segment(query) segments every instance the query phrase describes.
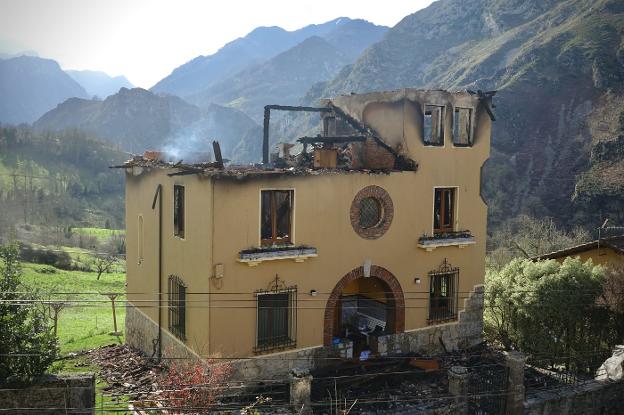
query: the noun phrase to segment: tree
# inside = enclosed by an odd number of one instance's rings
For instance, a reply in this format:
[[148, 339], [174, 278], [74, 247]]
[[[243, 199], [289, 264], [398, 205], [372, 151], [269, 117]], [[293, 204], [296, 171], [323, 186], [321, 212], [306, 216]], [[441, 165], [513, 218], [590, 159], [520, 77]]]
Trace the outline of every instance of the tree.
[[53, 330], [49, 313], [36, 294], [21, 283], [22, 270], [19, 260], [19, 251], [16, 244], [0, 246], [0, 374], [0, 382], [27, 381], [44, 373], [54, 360], [57, 353], [57, 343]]
[[602, 267], [593, 265], [591, 261], [583, 263], [578, 259], [567, 258], [562, 264], [554, 260], [538, 261], [515, 259], [499, 271], [489, 271], [486, 276], [486, 310], [484, 314], [485, 332], [489, 340], [500, 344], [507, 349], [513, 349], [536, 355], [559, 356], [573, 356], [610, 346], [614, 339], [609, 336], [610, 329], [607, 309], [599, 303], [602, 294], [605, 275]]
[[97, 279], [98, 281], [103, 273], [108, 273], [112, 272], [113, 266], [117, 263], [117, 259], [114, 255], [106, 253], [100, 253], [95, 255], [92, 261], [92, 265], [95, 270], [97, 274]]
[[591, 239], [590, 233], [581, 228], [575, 228], [568, 232], [558, 227], [551, 218], [538, 219], [525, 215], [521, 215], [507, 221], [501, 225], [488, 241], [490, 253], [490, 264], [500, 268], [515, 258], [529, 258], [587, 242]]

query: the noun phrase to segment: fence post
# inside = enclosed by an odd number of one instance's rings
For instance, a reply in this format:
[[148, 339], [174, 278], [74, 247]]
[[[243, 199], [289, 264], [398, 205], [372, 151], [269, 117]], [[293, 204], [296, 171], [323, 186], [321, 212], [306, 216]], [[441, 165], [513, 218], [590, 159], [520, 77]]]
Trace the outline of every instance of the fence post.
[[507, 390], [506, 413], [509, 415], [522, 415], [524, 410], [523, 404], [525, 395], [524, 376], [526, 357], [523, 353], [515, 351], [508, 352], [504, 352], [507, 367], [509, 371], [507, 386]]
[[448, 383], [449, 393], [455, 397], [455, 402], [456, 408], [454, 413], [458, 415], [468, 415], [468, 387], [469, 377], [468, 368], [461, 366], [453, 366], [448, 371]]
[[298, 414], [312, 414], [311, 401], [311, 391], [312, 377], [307, 370], [293, 369], [290, 378], [290, 403], [294, 410]]

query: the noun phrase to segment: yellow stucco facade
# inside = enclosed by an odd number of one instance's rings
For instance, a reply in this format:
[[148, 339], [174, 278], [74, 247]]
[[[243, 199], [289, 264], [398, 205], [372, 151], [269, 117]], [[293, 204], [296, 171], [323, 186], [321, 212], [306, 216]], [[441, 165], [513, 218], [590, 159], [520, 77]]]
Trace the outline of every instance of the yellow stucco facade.
[[[429, 272], [437, 270], [444, 261], [459, 269], [458, 288], [460, 309], [464, 298], [484, 280], [487, 207], [480, 195], [480, 170], [489, 155], [492, 122], [482, 102], [474, 94], [433, 91], [400, 90], [392, 92], [340, 97], [333, 100], [333, 104], [352, 117], [370, 127], [393, 149], [419, 163], [417, 171], [387, 171], [383, 172], [330, 170], [312, 171], [300, 174], [256, 174], [240, 178], [208, 173], [171, 176], [176, 170], [174, 166], [130, 167], [126, 169], [127, 285], [129, 303], [166, 331], [168, 326], [167, 291], [169, 275], [177, 275], [186, 285], [185, 339], [179, 340], [199, 356], [247, 357], [257, 355], [257, 290], [267, 290], [277, 277], [283, 285], [297, 289], [296, 340], [290, 350], [323, 346], [327, 303], [338, 282], [353, 270], [368, 265], [384, 268], [396, 278], [403, 293], [405, 307], [404, 330], [408, 332], [429, 326]], [[294, 190], [291, 239], [292, 245], [316, 248], [316, 255], [241, 262], [241, 251], [260, 247], [261, 191], [267, 189]], [[394, 214], [387, 232], [375, 239], [366, 239], [354, 231], [350, 217], [354, 196], [368, 186], [380, 186], [391, 198]], [[469, 230], [473, 238], [470, 243], [444, 242], [425, 247], [418, 243], [421, 235], [433, 235], [434, 193], [436, 187], [456, 188], [454, 231]], [[444, 146], [428, 146], [423, 143], [423, 108], [426, 103], [445, 107]], [[453, 146], [453, 111], [455, 107], [472, 108], [472, 146]], [[185, 238], [173, 236], [173, 185], [184, 185]], [[162, 193], [155, 197], [159, 185]]]

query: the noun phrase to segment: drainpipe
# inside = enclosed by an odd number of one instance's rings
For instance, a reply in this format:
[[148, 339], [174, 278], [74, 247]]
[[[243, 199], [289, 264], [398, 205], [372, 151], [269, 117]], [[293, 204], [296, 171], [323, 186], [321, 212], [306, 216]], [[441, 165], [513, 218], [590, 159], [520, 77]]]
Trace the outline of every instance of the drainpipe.
[[155, 210], [157, 198], [158, 200], [158, 223], [159, 221], [158, 230], [158, 346], [157, 359], [159, 363], [162, 358], [162, 281], [162, 185], [158, 184], [154, 197], [152, 205], [152, 210]]

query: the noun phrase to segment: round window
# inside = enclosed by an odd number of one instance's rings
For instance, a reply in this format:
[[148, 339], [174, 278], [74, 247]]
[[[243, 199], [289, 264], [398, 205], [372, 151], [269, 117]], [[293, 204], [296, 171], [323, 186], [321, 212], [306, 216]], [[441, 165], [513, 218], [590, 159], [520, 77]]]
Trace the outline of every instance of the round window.
[[367, 239], [375, 239], [381, 237], [389, 228], [393, 218], [393, 206], [392, 201], [389, 195], [382, 187], [374, 186], [368, 186], [358, 192], [352, 202], [350, 214], [352, 226], [357, 234]]
[[376, 199], [372, 197], [365, 197], [360, 201], [359, 224], [361, 228], [366, 229], [371, 228], [376, 226], [380, 223], [382, 216], [382, 208], [380, 202]]

